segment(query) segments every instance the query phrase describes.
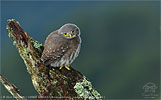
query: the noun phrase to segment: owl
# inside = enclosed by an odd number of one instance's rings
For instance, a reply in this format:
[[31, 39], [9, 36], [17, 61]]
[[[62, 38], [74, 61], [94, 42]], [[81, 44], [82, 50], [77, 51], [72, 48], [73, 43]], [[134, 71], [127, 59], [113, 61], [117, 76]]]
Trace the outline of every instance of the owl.
[[42, 55], [40, 59], [35, 65], [36, 66], [40, 66], [38, 65], [42, 64], [46, 66], [50, 65], [52, 67], [59, 67], [61, 69], [63, 67], [64, 67], [69, 70], [71, 69], [69, 68], [71, 64], [75, 59], [78, 55], [80, 50], [81, 41], [80, 34], [80, 29], [74, 24], [69, 24], [71, 23], [63, 25], [60, 29], [59, 29], [49, 34], [45, 41], [44, 48]]

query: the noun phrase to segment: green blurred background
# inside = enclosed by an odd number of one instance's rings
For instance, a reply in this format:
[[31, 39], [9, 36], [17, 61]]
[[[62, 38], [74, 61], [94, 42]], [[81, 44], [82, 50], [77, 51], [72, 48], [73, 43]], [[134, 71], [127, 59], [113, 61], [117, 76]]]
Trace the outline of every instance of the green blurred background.
[[[143, 86], [150, 82], [154, 83], [157, 87], [156, 92], [155, 91], [156, 96], [152, 96], [148, 98], [155, 97], [153, 98], [159, 99], [160, 91], [160, 1], [151, 1], [141, 2], [132, 1], [134, 2], [126, 1], [83, 1], [36, 1], [2, 1], [1, 4], [1, 74], [5, 76], [9, 81], [17, 86], [20, 90], [21, 94], [25, 96], [29, 96], [38, 95], [33, 86], [29, 75], [24, 64], [11, 40], [8, 36], [5, 29], [7, 24], [7, 20], [12, 18], [18, 20], [24, 30], [30, 34], [33, 38], [43, 43], [44, 43], [45, 39], [50, 32], [59, 28], [66, 23], [73, 23], [79, 26], [81, 31], [81, 35], [82, 41], [81, 51], [79, 56], [72, 65], [73, 67], [81, 72], [91, 81], [93, 85], [104, 98], [105, 99], [143, 99], [145, 98]], [[11, 96], [1, 84], [1, 96]]]

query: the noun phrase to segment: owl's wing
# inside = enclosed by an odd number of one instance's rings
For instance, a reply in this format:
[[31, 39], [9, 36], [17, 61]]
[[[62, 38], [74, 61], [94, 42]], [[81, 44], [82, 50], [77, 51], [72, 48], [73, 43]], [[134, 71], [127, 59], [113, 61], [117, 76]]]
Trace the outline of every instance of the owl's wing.
[[47, 52], [42, 55], [41, 60], [42, 61], [44, 65], [50, 65], [52, 63], [59, 61], [69, 49], [68, 46], [64, 46], [66, 45], [59, 47], [52, 50], [53, 51], [48, 51], [48, 54]]
[[50, 65], [50, 64], [60, 60], [69, 49], [68, 42], [67, 40], [61, 37], [54, 33], [54, 34], [49, 35], [46, 40], [45, 43], [44, 47], [44, 51], [43, 52], [40, 61], [41, 59], [42, 64], [46, 65]]

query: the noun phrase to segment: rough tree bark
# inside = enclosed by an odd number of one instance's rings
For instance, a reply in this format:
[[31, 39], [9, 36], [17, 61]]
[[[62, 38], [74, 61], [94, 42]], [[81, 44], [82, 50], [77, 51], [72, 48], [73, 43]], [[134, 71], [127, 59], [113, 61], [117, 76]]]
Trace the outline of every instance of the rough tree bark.
[[[28, 71], [31, 76], [32, 82], [35, 89], [39, 94], [42, 100], [43, 98], [50, 99], [69, 99], [74, 99], [72, 100], [79, 99], [101, 99], [101, 95], [94, 89], [93, 88], [90, 81], [88, 81], [84, 75], [83, 75], [78, 71], [72, 68], [73, 67], [69, 68], [72, 70], [68, 70], [64, 68], [60, 70], [59, 68], [52, 68], [45, 66], [42, 65], [38, 67], [35, 67], [35, 63], [37, 62], [40, 57], [43, 50], [43, 45], [37, 41], [36, 41], [27, 33], [22, 29], [17, 21], [13, 19], [9, 20], [8, 21], [7, 29], [8, 33], [8, 36], [12, 39], [14, 44], [19, 52], [19, 53], [22, 58], [23, 59]], [[1, 81], [3, 85], [5, 85], [4, 83], [8, 82], [5, 79], [5, 78], [1, 76]], [[11, 91], [8, 89], [9, 92], [14, 96], [12, 93], [16, 92], [19, 93], [18, 91], [19, 90], [15, 88], [15, 92]], [[21, 97], [16, 96], [17, 99]], [[11, 86], [12, 88], [12, 84], [10, 82]], [[22, 98], [25, 100], [26, 99], [22, 97]], [[5, 80], [6, 82], [2, 82]]]

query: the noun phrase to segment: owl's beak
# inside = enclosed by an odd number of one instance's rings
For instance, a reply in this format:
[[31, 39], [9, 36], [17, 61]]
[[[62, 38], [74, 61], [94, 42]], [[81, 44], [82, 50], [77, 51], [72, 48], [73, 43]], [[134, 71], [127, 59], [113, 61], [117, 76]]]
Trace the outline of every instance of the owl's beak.
[[68, 37], [72, 38], [75, 34], [75, 32], [71, 33], [73, 32], [69, 33], [70, 36]]
[[69, 37], [72, 38], [72, 34], [69, 34]]
[[67, 37], [72, 38], [73, 34], [72, 36], [72, 33], [67, 33]]

